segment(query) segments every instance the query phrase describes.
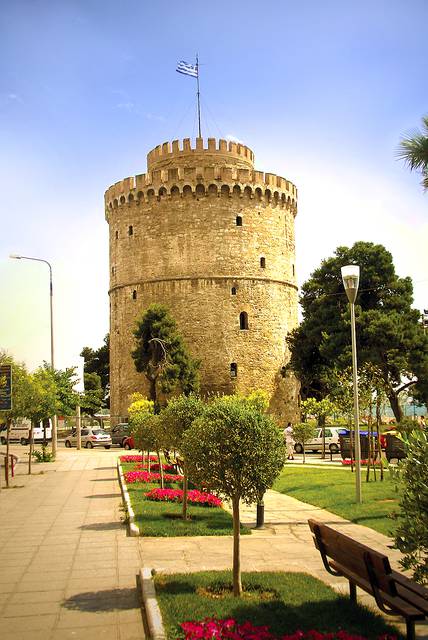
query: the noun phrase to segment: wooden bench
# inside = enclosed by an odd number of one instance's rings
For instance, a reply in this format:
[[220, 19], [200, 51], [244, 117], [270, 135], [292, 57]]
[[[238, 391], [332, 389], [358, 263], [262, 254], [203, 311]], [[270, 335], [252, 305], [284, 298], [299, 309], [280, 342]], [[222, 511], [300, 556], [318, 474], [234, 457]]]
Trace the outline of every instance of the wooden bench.
[[315, 546], [320, 552], [324, 566], [330, 574], [347, 578], [349, 582], [350, 596], [351, 600], [356, 601], [356, 586], [373, 595], [380, 610], [387, 614], [401, 616], [406, 620], [407, 640], [415, 640], [415, 622], [424, 620], [428, 615], [428, 589], [424, 588], [398, 572], [391, 569], [388, 557], [360, 543], [346, 535], [320, 522], [310, 519], [308, 523], [313, 534]]

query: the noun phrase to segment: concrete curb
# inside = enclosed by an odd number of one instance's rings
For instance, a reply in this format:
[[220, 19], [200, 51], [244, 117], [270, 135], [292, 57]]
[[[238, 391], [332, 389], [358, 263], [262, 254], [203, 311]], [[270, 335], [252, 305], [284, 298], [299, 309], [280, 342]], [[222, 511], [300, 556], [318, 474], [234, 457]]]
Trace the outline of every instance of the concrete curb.
[[156, 593], [152, 573], [152, 569], [148, 568], [142, 568], [140, 571], [140, 577], [143, 603], [145, 611], [148, 626], [149, 636], [151, 640], [166, 640], [166, 634], [163, 623], [161, 611], [160, 611], [156, 597]]
[[136, 537], [141, 535], [138, 527], [135, 523], [135, 515], [131, 503], [129, 495], [123, 475], [120, 458], [117, 461], [117, 467], [119, 482], [126, 513], [128, 517], [129, 524], [129, 528], [130, 536]]

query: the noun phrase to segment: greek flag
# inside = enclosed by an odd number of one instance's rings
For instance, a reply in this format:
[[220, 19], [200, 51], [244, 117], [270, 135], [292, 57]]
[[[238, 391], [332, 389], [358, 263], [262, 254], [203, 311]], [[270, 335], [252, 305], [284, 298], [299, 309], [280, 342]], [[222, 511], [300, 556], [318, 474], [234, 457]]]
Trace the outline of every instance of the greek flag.
[[176, 71], [185, 75], [188, 75], [197, 78], [198, 76], [198, 67], [194, 65], [188, 63], [184, 61], [180, 61], [177, 65]]

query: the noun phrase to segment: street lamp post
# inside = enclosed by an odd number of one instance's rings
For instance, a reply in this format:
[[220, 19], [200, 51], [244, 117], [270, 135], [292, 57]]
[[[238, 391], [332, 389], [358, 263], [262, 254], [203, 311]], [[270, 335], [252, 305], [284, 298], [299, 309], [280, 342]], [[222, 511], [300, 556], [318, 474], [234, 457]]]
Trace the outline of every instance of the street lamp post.
[[351, 322], [352, 363], [353, 373], [354, 411], [355, 433], [355, 456], [356, 478], [356, 499], [357, 503], [362, 503], [361, 488], [361, 457], [360, 440], [359, 417], [358, 390], [357, 367], [356, 341], [355, 326], [355, 310], [354, 306], [358, 290], [359, 284], [360, 268], [356, 265], [348, 265], [341, 268], [343, 284], [350, 304]]
[[[50, 335], [51, 357], [51, 367], [54, 371], [54, 343], [53, 320], [53, 294], [52, 271], [51, 264], [46, 260], [33, 257], [11, 254], [9, 258], [18, 259], [22, 259], [35, 261], [44, 263], [49, 266], [50, 298]], [[52, 424], [52, 452], [53, 456], [56, 456], [57, 450], [57, 416], [54, 414]]]

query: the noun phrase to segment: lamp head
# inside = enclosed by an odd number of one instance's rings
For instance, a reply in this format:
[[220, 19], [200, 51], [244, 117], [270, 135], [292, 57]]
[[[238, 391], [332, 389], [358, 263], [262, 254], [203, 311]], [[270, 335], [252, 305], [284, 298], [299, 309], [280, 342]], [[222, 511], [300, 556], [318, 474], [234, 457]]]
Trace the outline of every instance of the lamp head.
[[348, 265], [341, 268], [341, 272], [343, 283], [349, 301], [352, 305], [354, 303], [357, 295], [359, 284], [360, 268], [356, 265]]
[[22, 257], [22, 256], [14, 254], [10, 254], [9, 257], [13, 259], [21, 259]]

